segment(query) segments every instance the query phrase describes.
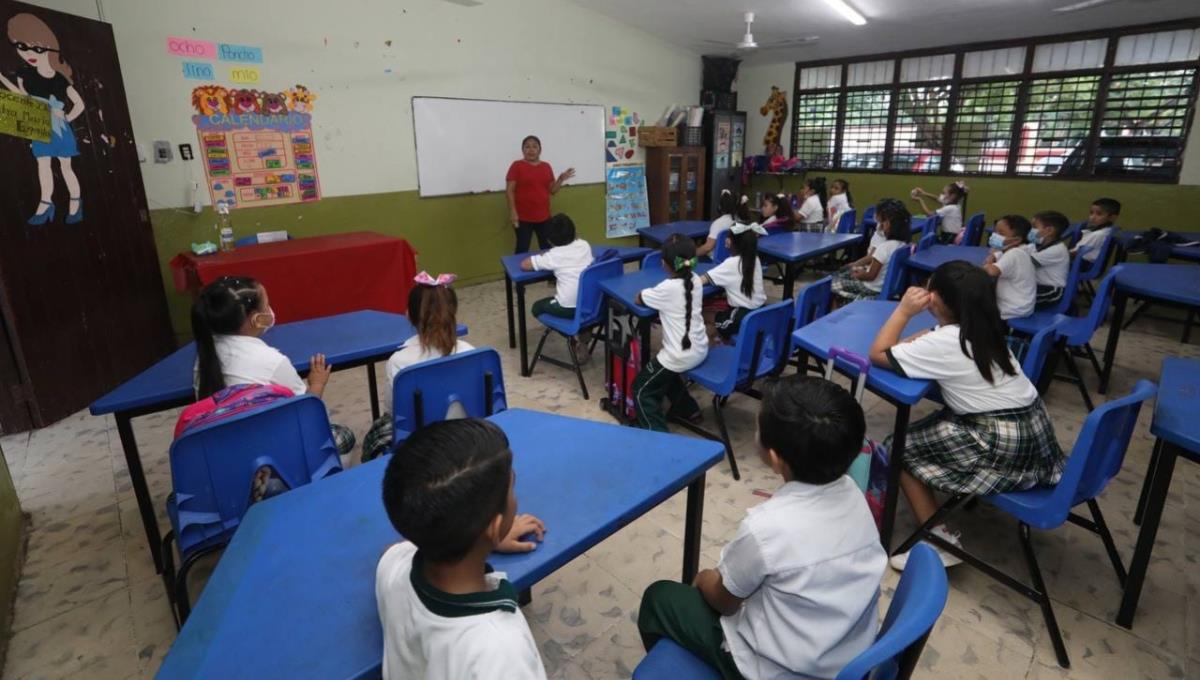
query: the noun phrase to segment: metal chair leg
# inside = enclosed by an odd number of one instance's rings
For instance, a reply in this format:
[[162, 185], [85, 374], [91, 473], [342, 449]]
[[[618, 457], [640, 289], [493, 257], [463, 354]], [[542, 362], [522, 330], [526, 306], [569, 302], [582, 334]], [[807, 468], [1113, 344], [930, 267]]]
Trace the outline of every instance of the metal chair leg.
[[1090, 345], [1090, 343], [1085, 343], [1083, 347], [1085, 355], [1091, 363], [1098, 377], [1103, 375], [1103, 370], [1093, 349]]
[[579, 360], [572, 337], [567, 337], [566, 339], [568, 350], [570, 354], [573, 368], [578, 380], [585, 401], [589, 399], [588, 391], [582, 373]]
[[891, 555], [901, 554], [909, 551], [918, 542], [935, 527], [941, 523], [963, 504], [974, 498], [974, 496], [961, 494], [952, 497], [942, 504], [928, 520], [917, 528]]
[[1069, 351], [1066, 352], [1067, 362], [1067, 367], [1072, 377], [1077, 384], [1083, 400], [1088, 411], [1094, 410], [1094, 405], [1092, 401], [1086, 384], [1076, 363], [1074, 356]]
[[1056, 655], [1059, 665], [1063, 668], [1070, 668], [1069, 658], [1040, 570], [1032, 544], [1029, 525], [1021, 522], [1018, 533], [1032, 582], [1033, 588], [1038, 594], [1037, 600], [1042, 610], [1043, 615]]
[[1126, 580], [1127, 574], [1119, 553], [1116, 547], [1111, 534], [1105, 522], [1099, 506], [1095, 499], [1089, 499], [1087, 503], [1095, 525], [1096, 533], [1100, 535], [1119, 582], [1123, 590]]
[[1145, 507], [1148, 500], [1154, 474], [1159, 462], [1162, 443], [1162, 439], [1156, 439], [1155, 444], [1152, 450], [1152, 455], [1147, 470], [1141, 492], [1140, 493], [1133, 520], [1134, 524], [1140, 526], [1144, 517]]
[[712, 404], [722, 441], [725, 447], [732, 474], [735, 480], [740, 480], [740, 475], [725, 421], [723, 415], [722, 407], [724, 402], [724, 398], [714, 394]]
[[546, 340], [553, 329], [547, 328], [540, 339], [529, 366], [528, 371], [529, 375], [532, 375], [534, 368], [542, 353]]

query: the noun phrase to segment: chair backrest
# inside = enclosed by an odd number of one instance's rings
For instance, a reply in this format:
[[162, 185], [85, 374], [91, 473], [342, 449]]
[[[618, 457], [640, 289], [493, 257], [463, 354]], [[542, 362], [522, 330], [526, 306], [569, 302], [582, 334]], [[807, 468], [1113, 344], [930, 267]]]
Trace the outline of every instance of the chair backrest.
[[[1103, 273], [1106, 267], [1114, 238], [1115, 228], [1104, 237], [1099, 248], [1095, 259], [1084, 263], [1079, 275], [1080, 281], [1091, 281], [1100, 277]], [[1080, 254], [1079, 259], [1083, 259]]]
[[864, 227], [869, 225], [873, 227], [876, 223], [875, 218], [875, 206], [871, 205], [863, 211], [862, 223]]
[[964, 227], [960, 245], [969, 246], [974, 246], [978, 245], [980, 237], [983, 231], [986, 220], [985, 213], [981, 212], [971, 215]]
[[730, 256], [730, 250], [727, 244], [727, 240], [731, 235], [731, 229], [724, 229], [717, 236], [715, 246], [711, 253], [711, 259], [715, 264], [719, 264]]
[[186, 432], [170, 446], [169, 460], [178, 514], [179, 545], [186, 546], [233, 531], [250, 505], [253, 478], [260, 467], [269, 466], [290, 490], [342, 470], [325, 406], [319, 398], [309, 395], [300, 395], [273, 402], [266, 406]]
[[917, 243], [916, 250], [918, 252], [925, 250], [933, 246], [937, 241], [937, 233], [930, 231], [923, 234]]
[[801, 328], [821, 317], [825, 316], [830, 311], [832, 296], [832, 276], [827, 276], [806, 286], [797, 297], [795, 307], [793, 320], [795, 329]]
[[599, 284], [604, 280], [621, 276], [624, 271], [624, 263], [617, 259], [609, 259], [601, 261], [594, 262], [582, 271], [579, 279], [575, 320], [576, 324], [582, 327], [596, 322], [602, 314], [604, 296]]
[[922, 237], [929, 234], [937, 234], [941, 221], [941, 216], [936, 213], [925, 217], [919, 222], [913, 225], [912, 231]]
[[861, 680], [867, 677], [905, 680], [911, 676], [927, 639], [943, 610], [948, 598], [948, 584], [945, 569], [933, 548], [923, 543], [913, 547], [895, 592], [874, 643], [856, 657], [838, 673], [835, 680]]
[[655, 249], [643, 256], [643, 257], [640, 263], [640, 269], [655, 268], [661, 267], [662, 257], [661, 250]]
[[723, 383], [727, 394], [737, 386], [746, 384], [775, 371], [788, 358], [792, 325], [793, 305], [791, 299], [764, 306], [747, 314], [743, 319], [737, 335], [735, 349], [737, 353], [736, 370], [731, 372]]
[[856, 209], [848, 209], [841, 214], [835, 230], [837, 234], [849, 234], [854, 232], [857, 222]]
[[393, 379], [393, 443], [400, 442], [425, 425], [444, 420], [449, 409], [456, 403], [462, 408], [466, 417], [485, 417], [506, 410], [507, 404], [500, 358], [494, 348], [480, 348], [419, 363], [402, 369]]
[[1062, 525], [1072, 506], [1097, 497], [1113, 477], [1120, 471], [1142, 404], [1155, 396], [1157, 389], [1154, 383], [1147, 380], [1139, 380], [1129, 395], [1106, 402], [1090, 412], [1084, 422], [1068, 459], [1061, 479], [1052, 494], [1037, 528], [1045, 529]]
[[883, 300], [896, 299], [904, 293], [904, 284], [908, 277], [907, 264], [912, 252], [911, 248], [907, 246], [896, 249], [890, 258], [884, 281], [878, 299]]
[[1085, 246], [1071, 259], [1067, 281], [1059, 301], [1044, 311], [1053, 314], [1067, 314], [1073, 302], [1078, 289], [1084, 260], [1082, 254], [1088, 250]]
[[1082, 331], [1086, 333], [1086, 337], [1068, 337], [1068, 345], [1077, 346], [1087, 343], [1104, 322], [1115, 286], [1115, 280], [1118, 274], [1123, 270], [1124, 266], [1118, 265], [1109, 271], [1097, 286], [1096, 294], [1086, 316]]
[[1025, 375], [1034, 385], [1038, 385], [1049, 353], [1058, 339], [1058, 329], [1069, 321], [1066, 317], [1058, 316], [1053, 322], [1040, 329], [1033, 337], [1025, 351], [1021, 364], [1022, 371]]
[[1070, 248], [1074, 248], [1081, 237], [1083, 228], [1086, 224], [1086, 221], [1082, 221], [1071, 225], [1070, 225], [1061, 238]]

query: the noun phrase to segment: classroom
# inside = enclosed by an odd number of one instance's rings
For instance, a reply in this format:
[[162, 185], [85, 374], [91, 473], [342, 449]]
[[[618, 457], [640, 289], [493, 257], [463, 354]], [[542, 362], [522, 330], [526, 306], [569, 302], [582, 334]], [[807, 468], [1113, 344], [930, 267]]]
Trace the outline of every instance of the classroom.
[[0, 286], [0, 678], [373, 678], [601, 680], [811, 678], [1200, 678], [1200, 332], [1200, 6], [1193, 0], [380, 0], [185, 3], [178, 0], [4, 0], [0, 9]]

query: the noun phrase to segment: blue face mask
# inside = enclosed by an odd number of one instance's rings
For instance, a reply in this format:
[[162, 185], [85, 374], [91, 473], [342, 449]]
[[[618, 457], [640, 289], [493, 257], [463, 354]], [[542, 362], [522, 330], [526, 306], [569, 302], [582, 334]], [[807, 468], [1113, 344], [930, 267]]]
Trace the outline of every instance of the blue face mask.
[[1001, 250], [1005, 247], [1005, 238], [997, 233], [992, 233], [989, 238], [988, 244], [992, 249]]
[[1041, 232], [1035, 230], [1030, 233], [1030, 239], [1032, 243], [1036, 245], [1040, 245], [1043, 240]]

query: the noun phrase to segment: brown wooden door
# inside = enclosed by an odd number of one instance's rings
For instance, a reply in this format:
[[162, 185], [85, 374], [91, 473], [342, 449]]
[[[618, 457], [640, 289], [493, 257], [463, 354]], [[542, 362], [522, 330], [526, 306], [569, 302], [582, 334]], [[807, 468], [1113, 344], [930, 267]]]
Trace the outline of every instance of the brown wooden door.
[[[0, 165], [9, 181], [0, 186], [0, 271], [8, 329], [18, 370], [27, 382], [25, 389], [33, 426], [43, 426], [77, 410], [171, 351], [173, 342], [161, 278], [113, 34], [108, 24], [12, 1], [0, 7], [0, 23], [9, 38], [0, 44], [0, 74], [32, 96], [53, 94], [52, 104], [66, 94], [63, 112], [69, 116], [81, 100], [83, 112], [47, 145], [40, 145], [0, 134]], [[31, 218], [50, 209], [41, 200], [45, 184], [39, 172], [48, 163], [51, 172], [50, 193], [54, 216], [43, 224], [29, 224]], [[13, 404], [0, 405], [0, 427], [9, 432], [22, 427], [6, 420]], [[67, 80], [42, 75], [45, 65], [26, 61], [57, 54], [49, 69]], [[0, 389], [0, 401], [17, 398], [10, 384]], [[12, 42], [43, 49], [21, 51]], [[72, 172], [79, 182], [77, 192], [67, 177]]]

